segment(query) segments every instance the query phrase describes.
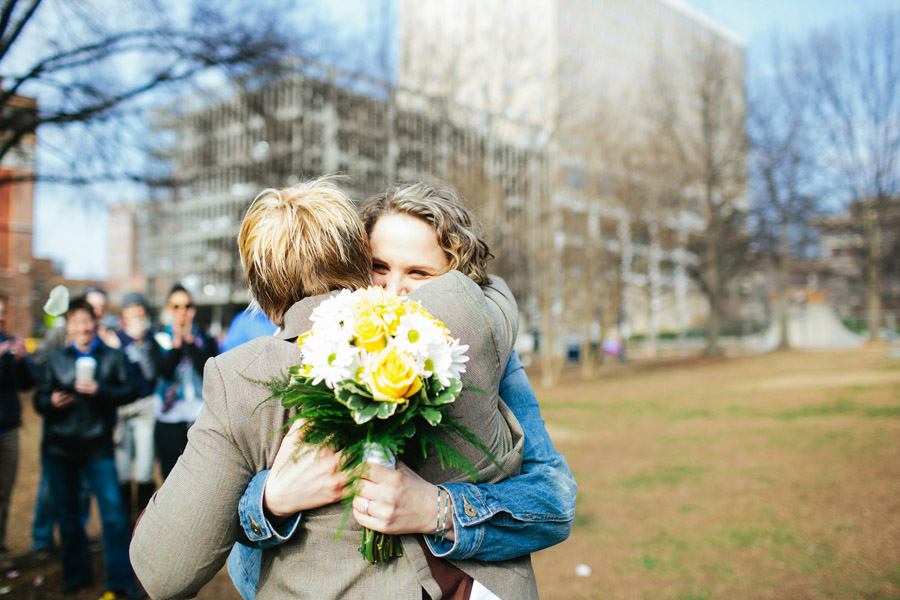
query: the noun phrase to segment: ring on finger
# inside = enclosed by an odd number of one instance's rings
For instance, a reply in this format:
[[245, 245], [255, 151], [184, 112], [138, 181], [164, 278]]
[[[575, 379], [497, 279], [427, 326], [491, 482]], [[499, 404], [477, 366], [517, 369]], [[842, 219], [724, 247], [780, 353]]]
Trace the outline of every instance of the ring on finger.
[[370, 499], [366, 499], [366, 500], [363, 511], [366, 516], [371, 516], [368, 511], [371, 500]]

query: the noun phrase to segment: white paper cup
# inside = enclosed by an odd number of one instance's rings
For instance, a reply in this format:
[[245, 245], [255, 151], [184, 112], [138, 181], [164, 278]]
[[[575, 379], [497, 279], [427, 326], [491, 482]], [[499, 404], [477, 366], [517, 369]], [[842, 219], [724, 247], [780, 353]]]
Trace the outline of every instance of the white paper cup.
[[88, 382], [94, 380], [97, 363], [93, 357], [87, 356], [76, 358], [75, 365], [76, 381], [81, 382]]

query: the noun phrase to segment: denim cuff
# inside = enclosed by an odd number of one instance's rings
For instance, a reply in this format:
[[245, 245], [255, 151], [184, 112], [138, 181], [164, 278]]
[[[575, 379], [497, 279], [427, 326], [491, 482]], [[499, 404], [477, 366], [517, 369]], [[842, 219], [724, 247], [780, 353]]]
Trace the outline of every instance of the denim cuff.
[[434, 556], [441, 558], [464, 559], [473, 556], [481, 547], [485, 534], [484, 522], [490, 519], [495, 513], [488, 507], [476, 485], [465, 483], [450, 483], [437, 486], [446, 491], [452, 498], [452, 513], [455, 541], [451, 542], [447, 540], [439, 541], [432, 535], [424, 535], [426, 543]]
[[270, 471], [266, 470], [254, 476], [240, 500], [239, 507], [239, 517], [241, 526], [246, 536], [257, 547], [266, 548], [285, 542], [293, 535], [299, 523], [302, 513], [297, 513], [287, 518], [276, 525], [267, 518], [263, 505], [265, 485]]

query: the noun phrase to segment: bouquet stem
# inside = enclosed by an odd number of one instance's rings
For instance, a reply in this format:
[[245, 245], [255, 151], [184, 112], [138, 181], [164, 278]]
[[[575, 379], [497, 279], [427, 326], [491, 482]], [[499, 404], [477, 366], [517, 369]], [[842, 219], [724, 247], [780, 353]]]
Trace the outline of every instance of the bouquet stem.
[[[364, 528], [359, 551], [370, 563], [384, 563], [393, 558], [403, 556], [402, 546], [397, 535], [383, 533]], [[364, 446], [363, 453], [363, 461], [372, 462], [391, 469], [396, 468], [396, 462], [392, 452], [380, 444], [367, 441]]]
[[403, 556], [402, 546], [397, 535], [383, 533], [364, 528], [362, 534], [362, 538], [359, 550], [362, 555], [371, 563], [385, 563], [393, 558]]

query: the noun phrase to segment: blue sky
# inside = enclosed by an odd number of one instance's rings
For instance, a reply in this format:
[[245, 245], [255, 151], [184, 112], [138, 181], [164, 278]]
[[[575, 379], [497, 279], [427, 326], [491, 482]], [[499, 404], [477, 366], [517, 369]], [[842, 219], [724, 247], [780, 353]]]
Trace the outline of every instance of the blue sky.
[[743, 38], [750, 52], [760, 44], [764, 45], [769, 34], [776, 30], [786, 38], [801, 37], [811, 30], [846, 20], [852, 20], [874, 11], [900, 7], [900, 0], [695, 0], [681, 0], [687, 4], [728, 28]]
[[[847, 20], [853, 20], [873, 11], [900, 7], [900, 0], [681, 0], [734, 32], [744, 40], [751, 66], [755, 54], [765, 47], [769, 35], [776, 30], [785, 38], [801, 38], [811, 30]], [[64, 263], [66, 275], [73, 278], [105, 278], [107, 269], [107, 216], [100, 210], [86, 210], [78, 198], [86, 194], [108, 193], [108, 187], [100, 191], [90, 189], [68, 190], [39, 184], [36, 190], [34, 252], [37, 257], [58, 259]], [[324, 2], [329, 17], [338, 20], [351, 15], [349, 39], [373, 39], [360, 34], [361, 22], [371, 23], [380, 17], [379, 3], [368, 0], [344, 0], [332, 3]], [[133, 188], [124, 186], [117, 198], [123, 200], [140, 193]]]

